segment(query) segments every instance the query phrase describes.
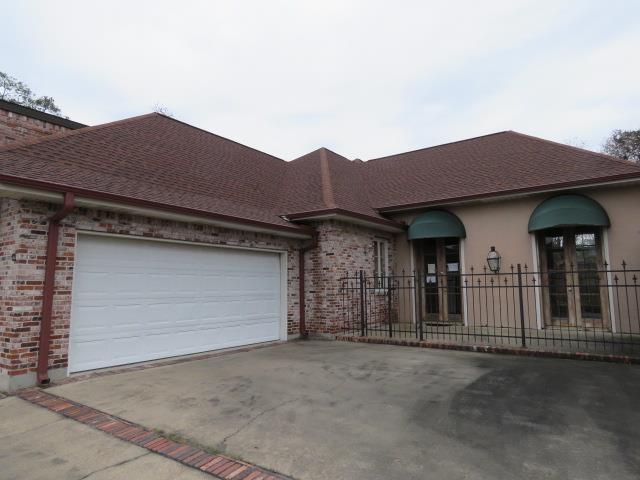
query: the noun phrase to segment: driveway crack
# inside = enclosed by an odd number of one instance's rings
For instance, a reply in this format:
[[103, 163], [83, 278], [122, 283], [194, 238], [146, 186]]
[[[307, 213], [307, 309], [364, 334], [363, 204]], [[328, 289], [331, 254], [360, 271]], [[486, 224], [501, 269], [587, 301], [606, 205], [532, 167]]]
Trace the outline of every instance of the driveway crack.
[[260, 412], [256, 415], [251, 418], [230, 434], [224, 437], [222, 441], [219, 444], [219, 449], [224, 451], [225, 446], [227, 441], [238, 434], [249, 426], [253, 423], [259, 418], [266, 414], [274, 411], [286, 405], [299, 401], [302, 397], [299, 397], [284, 401], [274, 406], [264, 410]]
[[79, 478], [78, 480], [84, 480], [89, 478], [95, 474], [114, 468], [121, 466], [134, 461], [147, 455], [153, 454], [151, 452], [146, 452], [139, 455], [122, 461], [93, 471], [84, 476]]
[[60, 418], [47, 423], [41, 424], [29, 429], [25, 430], [12, 432], [8, 434], [0, 436], [0, 440], [9, 438], [13, 436], [21, 435], [29, 433], [43, 428], [65, 420], [66, 419]]

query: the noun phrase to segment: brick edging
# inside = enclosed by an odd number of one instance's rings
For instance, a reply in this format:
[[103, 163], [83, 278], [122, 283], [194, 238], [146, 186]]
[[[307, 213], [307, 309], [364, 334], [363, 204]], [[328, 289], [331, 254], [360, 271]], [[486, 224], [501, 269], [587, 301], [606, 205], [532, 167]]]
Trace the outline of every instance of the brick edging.
[[136, 445], [192, 468], [199, 470], [220, 479], [229, 480], [291, 480], [290, 478], [247, 463], [236, 460], [223, 455], [209, 453], [198, 447], [184, 443], [171, 440], [154, 431], [115, 416], [73, 401], [43, 391], [39, 389], [20, 390], [16, 395], [22, 399], [106, 433], [119, 439]]
[[344, 341], [358, 343], [384, 344], [391, 345], [438, 349], [501, 354], [536, 357], [542, 357], [566, 359], [609, 362], [611, 363], [640, 364], [640, 358], [624, 355], [602, 354], [582, 352], [562, 352], [534, 349], [515, 347], [480, 345], [469, 345], [417, 340], [382, 337], [362, 337], [354, 335], [336, 335], [335, 339], [339, 341]]

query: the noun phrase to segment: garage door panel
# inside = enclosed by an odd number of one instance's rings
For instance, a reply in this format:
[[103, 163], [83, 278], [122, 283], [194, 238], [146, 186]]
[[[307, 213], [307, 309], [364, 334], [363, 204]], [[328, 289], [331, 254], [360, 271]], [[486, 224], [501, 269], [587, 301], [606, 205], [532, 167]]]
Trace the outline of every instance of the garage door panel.
[[104, 272], [96, 272], [84, 270], [82, 271], [78, 270], [74, 273], [76, 282], [82, 284], [89, 286], [93, 286], [93, 290], [89, 290], [89, 288], [83, 291], [78, 299], [79, 300], [86, 296], [96, 295], [98, 296], [105, 295], [110, 288], [107, 274]]
[[79, 235], [73, 294], [69, 370], [78, 371], [267, 341], [278, 340], [280, 333], [281, 312], [280, 297], [280, 263], [278, 254], [263, 252], [247, 251], [88, 235]]
[[93, 341], [84, 341], [76, 346], [74, 349], [74, 354], [78, 356], [82, 357], [84, 364], [92, 366], [90, 368], [99, 368], [92, 365], [101, 364], [103, 361], [104, 352], [108, 350], [108, 342], [101, 340], [95, 340]]

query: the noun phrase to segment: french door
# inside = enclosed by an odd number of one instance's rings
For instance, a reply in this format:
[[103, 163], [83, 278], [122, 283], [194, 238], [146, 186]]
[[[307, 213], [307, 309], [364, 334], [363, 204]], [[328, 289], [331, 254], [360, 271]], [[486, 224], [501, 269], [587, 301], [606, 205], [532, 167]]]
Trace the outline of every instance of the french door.
[[451, 323], [462, 323], [462, 298], [460, 268], [460, 243], [458, 238], [436, 238], [419, 240], [417, 251], [418, 264], [422, 272], [422, 318], [428, 322]]
[[545, 324], [555, 326], [602, 327], [609, 326], [607, 281], [603, 269], [601, 232], [599, 228], [566, 228], [544, 231], [539, 234], [540, 261], [543, 279], [542, 286], [544, 306]]

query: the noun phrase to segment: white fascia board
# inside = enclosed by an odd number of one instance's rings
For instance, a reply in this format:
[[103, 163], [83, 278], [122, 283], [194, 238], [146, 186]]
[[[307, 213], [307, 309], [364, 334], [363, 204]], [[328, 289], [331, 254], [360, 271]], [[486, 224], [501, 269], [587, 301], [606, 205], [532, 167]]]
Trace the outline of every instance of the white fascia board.
[[[176, 221], [186, 223], [205, 224], [229, 229], [269, 234], [284, 237], [299, 239], [308, 239], [312, 236], [308, 234], [291, 232], [235, 222], [220, 220], [194, 215], [182, 214], [156, 209], [129, 205], [121, 203], [98, 200], [79, 196], [75, 198], [75, 205], [79, 207], [107, 210], [129, 214]], [[48, 191], [16, 186], [0, 182], [0, 197], [36, 200], [52, 203], [62, 204], [65, 195]]]
[[64, 195], [59, 193], [23, 187], [4, 183], [0, 183], [0, 196], [7, 198], [22, 199], [27, 199], [44, 201], [52, 203], [58, 203], [62, 204], [64, 200]]

